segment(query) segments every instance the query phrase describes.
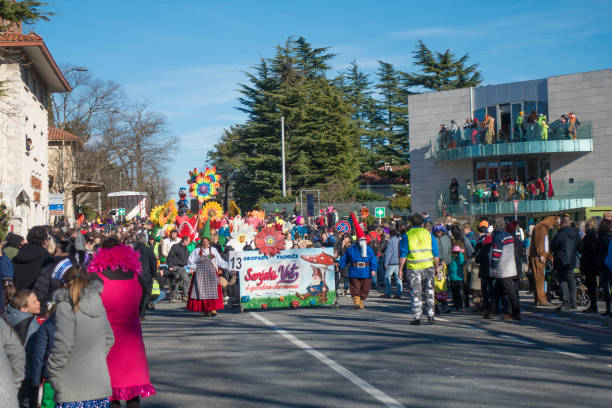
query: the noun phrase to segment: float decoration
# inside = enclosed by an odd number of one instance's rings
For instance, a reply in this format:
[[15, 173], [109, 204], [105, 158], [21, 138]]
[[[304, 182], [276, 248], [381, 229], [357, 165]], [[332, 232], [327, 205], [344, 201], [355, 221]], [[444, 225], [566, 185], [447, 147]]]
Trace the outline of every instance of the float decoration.
[[211, 223], [217, 223], [221, 221], [223, 217], [223, 211], [221, 205], [214, 201], [208, 201], [201, 210], [199, 214], [199, 221], [201, 225], [205, 225], [206, 221], [210, 219]]
[[240, 216], [241, 215], [241, 211], [234, 200], [231, 200], [229, 206], [229, 213], [230, 217]]
[[255, 245], [259, 251], [259, 252], [268, 256], [274, 256], [278, 253], [285, 248], [285, 243], [283, 234], [279, 231], [272, 227], [266, 227], [259, 232], [255, 238]]
[[234, 227], [231, 233], [231, 239], [227, 242], [226, 246], [231, 246], [234, 250], [238, 251], [242, 251], [246, 245], [254, 239], [255, 235], [255, 230], [251, 225], [247, 224], [241, 224]]
[[181, 216], [177, 216], [175, 221], [177, 226], [178, 237], [183, 238], [181, 237], [188, 236], [192, 242], [196, 239], [197, 235], [197, 229], [198, 217], [190, 217], [186, 215]]
[[220, 186], [219, 180], [222, 179], [220, 175], [216, 173], [216, 167], [209, 168], [207, 166], [204, 172], [197, 172], [197, 169], [189, 173], [191, 178], [187, 181], [190, 185], [190, 196], [197, 199], [201, 203], [210, 199], [218, 194], [218, 190]]
[[300, 304], [298, 300], [293, 300], [291, 303], [291, 307], [295, 309], [299, 307]]
[[150, 220], [155, 224], [161, 227], [174, 222], [178, 214], [178, 210], [175, 202], [173, 199], [168, 201], [165, 205], [156, 207], [151, 210], [150, 216]]

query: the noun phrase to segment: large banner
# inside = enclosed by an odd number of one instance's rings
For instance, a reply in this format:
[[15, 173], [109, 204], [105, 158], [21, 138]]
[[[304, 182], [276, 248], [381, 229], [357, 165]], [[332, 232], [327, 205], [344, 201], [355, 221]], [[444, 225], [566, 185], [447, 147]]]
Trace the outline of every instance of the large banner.
[[255, 251], [230, 252], [230, 269], [238, 271], [240, 286], [241, 305], [245, 309], [292, 307], [326, 305], [333, 304], [336, 296], [335, 287], [333, 248], [310, 248], [285, 250], [272, 258]]

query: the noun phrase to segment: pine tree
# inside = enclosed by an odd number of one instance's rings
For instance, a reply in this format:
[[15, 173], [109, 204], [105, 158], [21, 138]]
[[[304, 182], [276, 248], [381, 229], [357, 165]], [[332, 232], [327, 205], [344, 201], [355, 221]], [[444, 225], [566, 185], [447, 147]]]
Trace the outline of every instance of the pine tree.
[[448, 48], [444, 53], [436, 52], [432, 52], [420, 39], [417, 48], [413, 53], [414, 57], [414, 64], [420, 67], [420, 72], [415, 72], [403, 75], [405, 86], [410, 87], [422, 87], [428, 90], [436, 91], [475, 86], [481, 83], [483, 79], [480, 71], [478, 71], [478, 64], [467, 65], [469, 54], [465, 54], [461, 58], [455, 59], [455, 55]]

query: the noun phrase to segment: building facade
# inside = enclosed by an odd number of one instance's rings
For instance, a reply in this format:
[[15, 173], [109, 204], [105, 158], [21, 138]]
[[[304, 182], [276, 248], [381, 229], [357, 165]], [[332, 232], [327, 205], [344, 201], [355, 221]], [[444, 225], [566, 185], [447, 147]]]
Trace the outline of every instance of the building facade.
[[0, 98], [0, 190], [2, 198], [12, 214], [12, 229], [16, 232], [24, 234], [33, 226], [48, 223], [49, 168], [48, 163], [48, 131], [49, 113], [47, 109], [50, 93], [70, 91], [70, 87], [54, 60], [41, 37], [32, 32], [26, 35], [22, 34], [20, 25], [12, 25], [10, 29], [0, 33], [0, 82], [2, 82], [3, 94]]
[[[409, 96], [412, 206], [415, 211], [426, 211], [430, 214], [475, 217], [482, 215], [512, 215], [516, 210], [520, 216], [536, 217], [546, 213], [581, 213], [586, 208], [597, 206], [612, 206], [612, 180], [609, 176], [612, 169], [612, 91], [612, 70], [608, 69], [521, 82], [444, 91]], [[452, 179], [457, 179], [457, 186], [450, 188]]]

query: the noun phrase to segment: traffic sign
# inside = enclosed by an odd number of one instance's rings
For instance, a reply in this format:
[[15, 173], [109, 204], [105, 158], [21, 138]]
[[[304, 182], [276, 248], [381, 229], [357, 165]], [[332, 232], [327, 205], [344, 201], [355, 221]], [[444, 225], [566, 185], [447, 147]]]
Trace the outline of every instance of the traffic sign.
[[117, 215], [124, 216], [125, 216], [125, 208], [118, 208], [117, 211]]
[[375, 210], [375, 217], [378, 218], [385, 218], [386, 214], [386, 210], [385, 207], [376, 207]]
[[351, 227], [348, 221], [342, 220], [338, 222], [337, 222], [335, 226], [337, 232], [342, 232], [346, 234], [350, 233], [351, 229]]

